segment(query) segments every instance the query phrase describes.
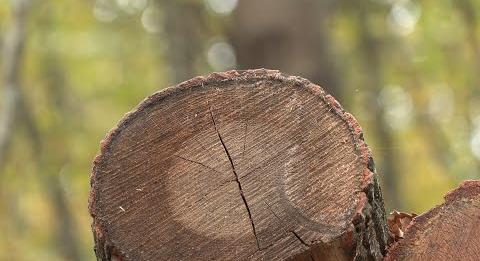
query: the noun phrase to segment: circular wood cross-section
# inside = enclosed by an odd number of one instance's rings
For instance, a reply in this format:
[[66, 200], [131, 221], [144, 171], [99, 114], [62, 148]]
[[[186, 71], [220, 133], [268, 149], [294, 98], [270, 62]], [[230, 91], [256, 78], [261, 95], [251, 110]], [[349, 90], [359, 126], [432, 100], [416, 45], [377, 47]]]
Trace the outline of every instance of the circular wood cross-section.
[[392, 245], [385, 260], [389, 261], [398, 260], [435, 260], [439, 261], [458, 260], [473, 261], [480, 260], [480, 180], [465, 181], [457, 188], [446, 195], [444, 203], [421, 215], [414, 218], [407, 228], [404, 238]]
[[95, 248], [98, 260], [236, 260], [327, 259], [338, 260], [367, 257], [380, 258], [385, 248], [386, 234], [382, 201], [373, 171], [373, 161], [363, 140], [360, 128], [351, 115], [343, 111], [336, 101], [319, 87], [301, 78], [283, 75], [276, 71], [262, 70], [233, 71], [196, 78], [150, 96], [133, 112], [127, 115], [102, 143], [101, 153], [95, 161], [91, 182], [90, 212], [94, 220], [92, 225], [96, 243]]

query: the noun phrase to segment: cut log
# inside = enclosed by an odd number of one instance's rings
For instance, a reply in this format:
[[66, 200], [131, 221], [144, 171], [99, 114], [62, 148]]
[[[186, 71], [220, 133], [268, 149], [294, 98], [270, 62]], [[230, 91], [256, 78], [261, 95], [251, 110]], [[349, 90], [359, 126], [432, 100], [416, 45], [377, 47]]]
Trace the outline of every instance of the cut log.
[[407, 228], [404, 234], [404, 238], [393, 244], [389, 250], [386, 260], [480, 260], [480, 181], [465, 181], [456, 189], [448, 193], [445, 197], [445, 202], [422, 215], [415, 217]]
[[388, 236], [381, 193], [377, 183], [371, 154], [364, 141], [361, 129], [356, 120], [318, 86], [302, 78], [284, 75], [277, 71], [255, 70], [215, 73], [205, 77], [198, 77], [154, 94], [141, 103], [138, 108], [124, 117], [115, 129], [110, 132], [102, 143], [101, 152], [95, 159], [91, 179], [91, 191], [89, 209], [93, 219], [92, 227], [95, 239], [95, 251], [98, 260], [282, 260], [287, 259], [310, 260], [350, 260], [381, 259], [385, 253]]

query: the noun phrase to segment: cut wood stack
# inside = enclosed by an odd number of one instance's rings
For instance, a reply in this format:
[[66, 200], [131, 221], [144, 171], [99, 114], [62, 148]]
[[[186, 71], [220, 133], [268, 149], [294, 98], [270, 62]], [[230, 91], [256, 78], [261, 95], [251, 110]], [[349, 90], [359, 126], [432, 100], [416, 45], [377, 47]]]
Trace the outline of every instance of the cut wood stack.
[[[91, 180], [90, 212], [92, 216], [97, 260], [353, 260], [381, 260], [387, 253], [388, 246], [394, 238], [388, 231], [381, 193], [376, 177], [372, 156], [364, 141], [361, 128], [353, 117], [343, 110], [335, 99], [318, 86], [302, 78], [285, 75], [276, 71], [262, 70], [230, 71], [193, 79], [154, 94], [146, 99], [132, 112], [126, 115], [102, 142], [101, 153], [95, 159]], [[409, 257], [402, 251], [423, 240], [410, 243], [410, 237], [416, 238], [413, 227], [405, 232], [405, 238], [392, 247], [391, 259]], [[466, 207], [473, 204], [470, 197], [461, 197], [455, 192], [447, 196], [447, 205], [458, 201]], [[418, 218], [429, 219], [421, 216], [413, 220], [417, 230], [425, 229]], [[458, 217], [468, 219], [475, 213], [470, 209]], [[477, 221], [472, 219], [469, 228]], [[478, 244], [471, 248], [478, 250]]]

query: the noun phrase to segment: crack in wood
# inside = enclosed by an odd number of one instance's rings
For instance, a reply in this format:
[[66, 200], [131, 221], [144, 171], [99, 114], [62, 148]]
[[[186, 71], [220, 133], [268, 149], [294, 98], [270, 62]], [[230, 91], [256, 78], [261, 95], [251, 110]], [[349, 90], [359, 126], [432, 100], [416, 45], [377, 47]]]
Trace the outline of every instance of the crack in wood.
[[258, 239], [254, 222], [252, 216], [251, 212], [246, 199], [244, 195], [242, 187], [237, 173], [231, 156], [228, 150], [218, 129], [217, 126], [211, 107], [209, 107], [209, 110], [214, 128], [216, 132], [221, 144], [230, 163], [232, 170], [233, 174], [235, 175], [235, 179], [239, 189], [240, 195], [247, 211], [250, 221], [252, 229], [256, 242], [257, 248], [261, 250], [260, 245]]
[[285, 224], [282, 219], [278, 216], [276, 214], [267, 202], [268, 201], [264, 201], [267, 206], [267, 209], [270, 210], [275, 217], [276, 218], [279, 220], [283, 227], [285, 231], [293, 234], [301, 243], [302, 244], [308, 248], [310, 248], [310, 244], [306, 243], [293, 229], [288, 229], [290, 230], [285, 229]]
[[196, 164], [213, 171], [219, 174], [223, 174], [221, 172], [204, 164], [203, 163], [192, 160], [186, 158], [175, 154], [176, 155], [172, 155], [174, 156], [188, 162]]
[[[312, 253], [311, 245], [305, 242], [293, 229], [289, 230], [287, 230], [284, 228], [284, 230], [288, 232], [293, 234], [296, 238], [302, 245], [306, 246], [309, 252], [309, 256], [312, 261], [315, 261], [315, 259]], [[279, 220], [283, 227], [284, 227], [285, 227], [285, 223], [279, 218], [267, 202], [268, 201], [264, 201], [267, 206], [267, 207], [278, 220]]]
[[294, 230], [290, 230], [291, 233], [305, 246], [309, 248], [311, 246], [305, 242]]
[[[211, 157], [211, 159], [217, 160], [218, 161], [222, 161], [215, 155], [217, 154], [212, 154], [208, 153], [208, 151], [204, 145], [203, 144], [203, 143], [198, 140], [195, 136], [194, 141], [199, 144], [202, 149], [203, 149], [205, 153]], [[198, 127], [198, 126], [196, 121], [193, 125], [195, 129], [195, 130], [200, 131]], [[213, 155], [214, 157], [211, 156]]]
[[[216, 191], [214, 190], [211, 191], [205, 194], [198, 199], [192, 204], [190, 205], [194, 205], [198, 203], [214, 192]], [[230, 179], [232, 180], [227, 180], [218, 185], [218, 187], [216, 187], [217, 190], [222, 188], [224, 186], [232, 182], [235, 182], [235, 179]]]

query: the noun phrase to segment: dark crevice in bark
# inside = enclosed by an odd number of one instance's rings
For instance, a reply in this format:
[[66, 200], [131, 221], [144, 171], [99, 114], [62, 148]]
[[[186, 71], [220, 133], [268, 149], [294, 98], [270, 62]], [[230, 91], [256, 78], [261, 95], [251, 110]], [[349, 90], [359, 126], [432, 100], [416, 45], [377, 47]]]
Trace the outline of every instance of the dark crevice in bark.
[[242, 187], [237, 173], [231, 156], [227, 148], [219, 131], [211, 108], [209, 108], [209, 110], [213, 124], [215, 130], [222, 146], [229, 161], [232, 169], [233, 174], [235, 175], [235, 179], [239, 189], [240, 195], [247, 211], [250, 221], [252, 228], [253, 233], [255, 237], [257, 248], [260, 249], [260, 247], [258, 239], [254, 222], [252, 216], [251, 212], [246, 199], [244, 195]]
[[372, 203], [373, 207], [373, 219], [376, 233], [380, 248], [381, 253], [385, 256], [387, 252], [388, 245], [393, 242], [393, 240], [390, 235], [388, 229], [386, 225], [386, 216], [383, 197], [382, 196], [381, 189], [376, 176], [374, 178], [373, 191], [367, 195]]
[[387, 244], [391, 241], [386, 226], [386, 219], [383, 204], [383, 200], [375, 177], [374, 182], [376, 184], [371, 184], [363, 191], [366, 195], [368, 200], [361, 213], [354, 222], [354, 235], [357, 246], [356, 247], [356, 254], [354, 260], [382, 260], [384, 255], [386, 255]]
[[295, 231], [291, 230], [290, 232], [304, 245], [309, 248], [311, 246], [305, 242]]

